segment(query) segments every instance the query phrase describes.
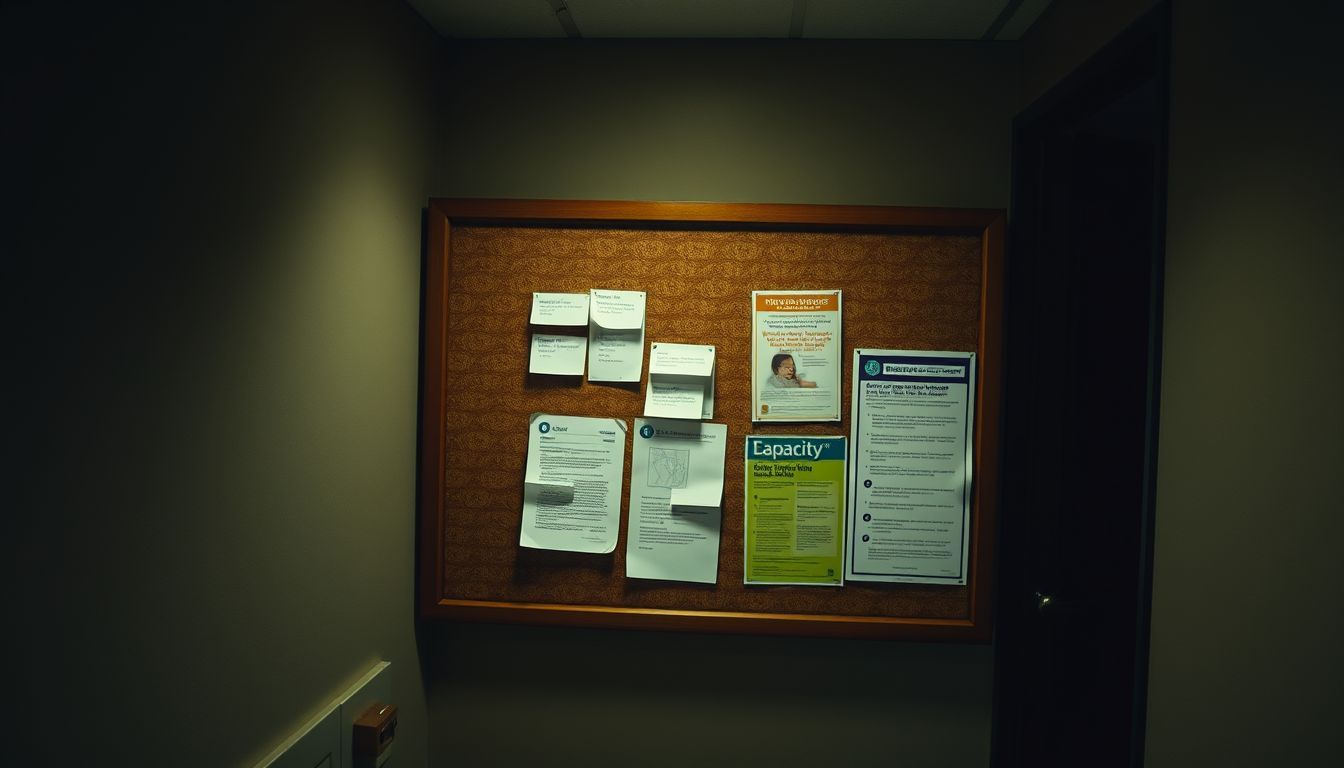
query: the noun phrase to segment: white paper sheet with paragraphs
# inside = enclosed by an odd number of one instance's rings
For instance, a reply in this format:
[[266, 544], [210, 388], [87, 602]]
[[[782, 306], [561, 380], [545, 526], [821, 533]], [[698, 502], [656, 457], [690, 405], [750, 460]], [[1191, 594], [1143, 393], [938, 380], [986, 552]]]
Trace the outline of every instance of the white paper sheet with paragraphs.
[[594, 553], [609, 553], [614, 551], [618, 536], [625, 446], [627, 428], [624, 420], [535, 413], [530, 418], [522, 516], [519, 544], [524, 547]]

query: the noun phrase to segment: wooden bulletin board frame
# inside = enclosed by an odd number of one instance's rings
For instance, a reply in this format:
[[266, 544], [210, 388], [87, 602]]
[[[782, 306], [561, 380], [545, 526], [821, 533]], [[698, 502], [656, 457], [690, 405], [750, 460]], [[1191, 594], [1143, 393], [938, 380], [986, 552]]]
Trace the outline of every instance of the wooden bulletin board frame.
[[[1005, 216], [1002, 210], [852, 206], [478, 199], [431, 199], [427, 215], [421, 410], [419, 558], [418, 601], [421, 617], [476, 621], [684, 631], [829, 636], [941, 641], [989, 642], [991, 637], [992, 577], [997, 530]], [[875, 615], [862, 612], [797, 611], [792, 606], [794, 591], [826, 588], [765, 588], [766, 610], [688, 609], [671, 600], [664, 606], [603, 604], [543, 599], [520, 601], [501, 596], [463, 598], [449, 593], [445, 550], [456, 507], [445, 491], [451, 414], [445, 389], [451, 377], [459, 382], [450, 348], [449, 301], [454, 282], [470, 278], [454, 272], [454, 231], [483, 227], [552, 227], [581, 234], [586, 228], [661, 231], [707, 230], [717, 232], [812, 232], [862, 235], [911, 234], [925, 239], [954, 236], [979, 238], [979, 309], [975, 333], [978, 371], [973, 459], [975, 463], [968, 584], [954, 593], [956, 608], [944, 616]], [[854, 588], [883, 589], [896, 601], [912, 588], [943, 590], [952, 588], [896, 584]], [[845, 370], [845, 418], [830, 434], [848, 434], [849, 370]], [[741, 514], [742, 501], [724, 495], [724, 519]], [[748, 305], [751, 290], [804, 286], [741, 285], [741, 304]], [[842, 366], [851, 367], [850, 349], [866, 340], [845, 338]], [[846, 296], [846, 335], [850, 313], [864, 311]], [[526, 311], [513, 324], [509, 334], [527, 328]], [[822, 269], [811, 288], [831, 288]], [[523, 433], [521, 424], [498, 423], [499, 430]], [[720, 584], [742, 577], [720, 569]], [[604, 414], [633, 421], [638, 412]], [[659, 340], [658, 329], [650, 327], [645, 341]], [[721, 547], [741, 547], [740, 539], [722, 541]], [[623, 499], [621, 549], [628, 499]], [[741, 473], [730, 456], [727, 474]], [[516, 364], [526, 374], [526, 353]], [[625, 581], [623, 573], [612, 572], [609, 579]], [[730, 445], [743, 435], [730, 433]]]

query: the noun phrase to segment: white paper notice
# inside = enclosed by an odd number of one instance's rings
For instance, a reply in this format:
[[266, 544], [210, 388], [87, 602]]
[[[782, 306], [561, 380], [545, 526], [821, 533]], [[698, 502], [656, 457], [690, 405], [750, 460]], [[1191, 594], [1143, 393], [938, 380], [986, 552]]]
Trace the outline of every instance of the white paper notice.
[[565, 326], [585, 326], [589, 320], [589, 294], [582, 294], [534, 292], [530, 319], [530, 323], [536, 325]]
[[609, 553], [615, 550], [619, 527], [626, 428], [624, 420], [541, 414], [531, 416], [519, 545], [524, 547], [595, 553]]
[[531, 341], [529, 372], [539, 374], [583, 376], [588, 342], [587, 337], [565, 335], [533, 333]]
[[974, 399], [976, 370], [974, 353], [885, 350], [855, 350], [852, 397], [845, 572], [845, 580], [958, 584], [967, 583]]
[[686, 419], [708, 419], [713, 417], [715, 376], [715, 346], [667, 343], [653, 343], [650, 348], [649, 379], [644, 410], [645, 416]]
[[639, 382], [642, 370], [646, 295], [640, 291], [623, 291], [591, 289], [588, 358], [588, 381]]
[[712, 583], [717, 581], [727, 425], [702, 422], [637, 418], [632, 461], [629, 528], [627, 538], [626, 568], [628, 577]]

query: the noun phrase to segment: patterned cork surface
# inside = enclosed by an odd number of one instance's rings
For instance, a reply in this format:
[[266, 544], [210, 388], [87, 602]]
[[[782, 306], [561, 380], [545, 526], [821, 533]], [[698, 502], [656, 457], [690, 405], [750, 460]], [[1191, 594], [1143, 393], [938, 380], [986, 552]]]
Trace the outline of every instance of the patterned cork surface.
[[[454, 226], [450, 237], [446, 401], [446, 452], [443, 597], [476, 600], [729, 611], [963, 619], [971, 613], [967, 587], [849, 583], [844, 588], [743, 586], [743, 437], [749, 433], [847, 435], [852, 351], [856, 347], [976, 351], [981, 289], [981, 239], [974, 235], [532, 227]], [[718, 584], [698, 585], [624, 578], [631, 448], [627, 442], [620, 539], [613, 554], [597, 555], [534, 550], [518, 547], [528, 418], [532, 412], [623, 418], [631, 428], [643, 405], [643, 385], [592, 384], [583, 379], [528, 374], [530, 304], [533, 291], [584, 292], [592, 288], [647, 291], [645, 379], [648, 341], [717, 345], [716, 419], [729, 427]], [[750, 292], [754, 289], [837, 289], [843, 290], [844, 423], [756, 425], [750, 421]]]

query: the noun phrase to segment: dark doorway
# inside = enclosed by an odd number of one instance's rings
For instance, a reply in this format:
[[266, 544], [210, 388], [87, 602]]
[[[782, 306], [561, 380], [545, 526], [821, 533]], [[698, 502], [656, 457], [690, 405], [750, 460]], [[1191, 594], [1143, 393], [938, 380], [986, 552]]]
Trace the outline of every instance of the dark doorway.
[[1007, 271], [1003, 512], [997, 601], [993, 762], [995, 766], [1138, 766], [1143, 760], [1146, 701], [1166, 175], [1168, 7], [1159, 5], [1014, 121], [1012, 219]]

